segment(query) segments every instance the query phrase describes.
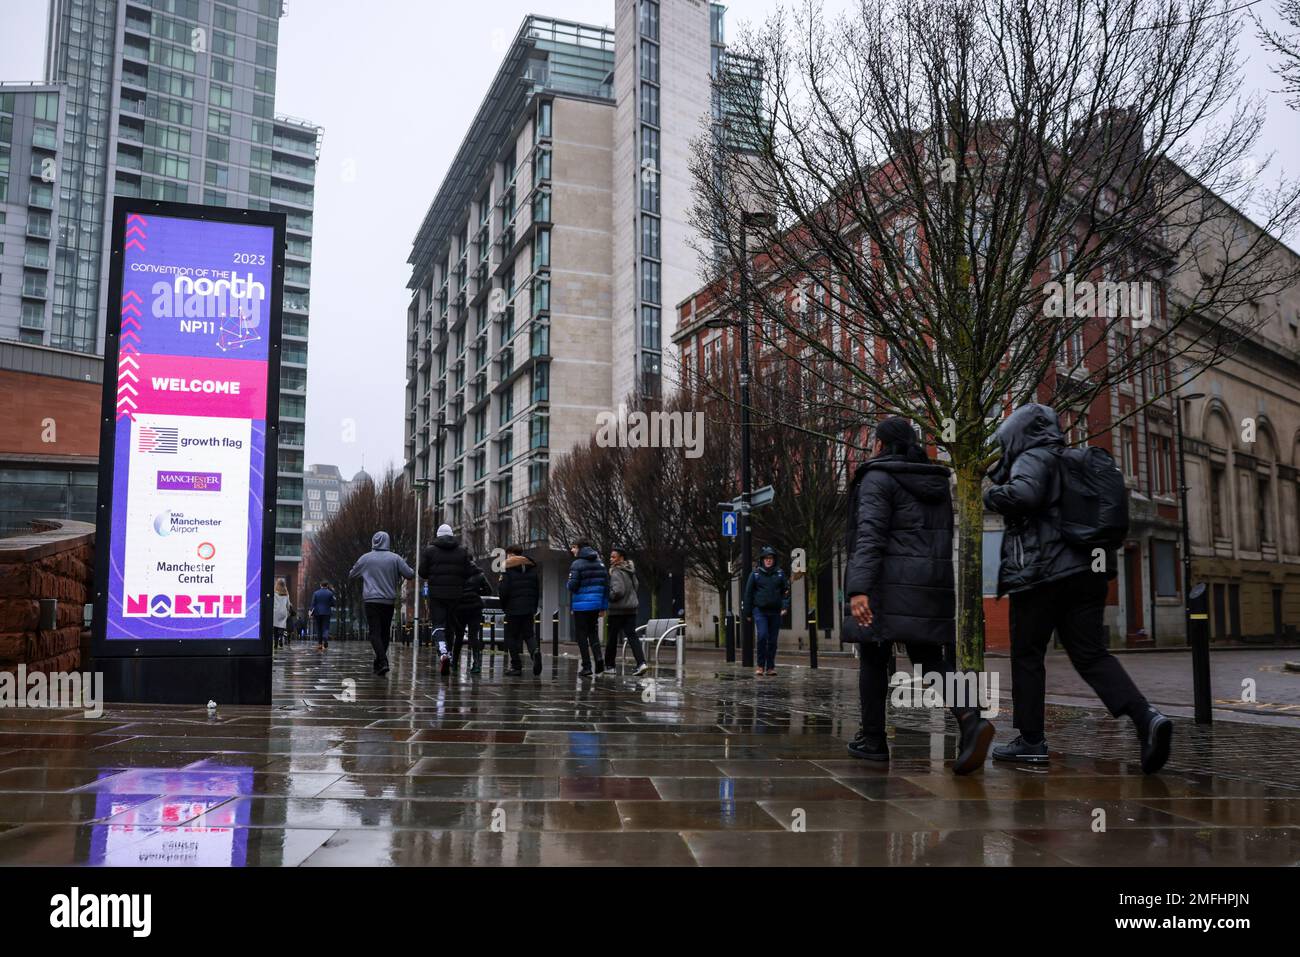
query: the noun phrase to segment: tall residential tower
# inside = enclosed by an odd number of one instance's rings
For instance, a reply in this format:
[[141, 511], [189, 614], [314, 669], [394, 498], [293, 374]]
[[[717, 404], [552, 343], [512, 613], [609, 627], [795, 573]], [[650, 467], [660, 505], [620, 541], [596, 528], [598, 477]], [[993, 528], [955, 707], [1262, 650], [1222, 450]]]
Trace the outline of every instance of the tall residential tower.
[[[536, 496], [545, 488], [551, 459], [590, 439], [603, 413], [637, 390], [651, 397], [663, 392], [662, 350], [675, 329], [674, 304], [700, 283], [700, 267], [690, 231], [692, 140], [708, 135], [715, 120], [711, 76], [723, 64], [722, 6], [695, 0], [616, 0], [614, 30], [530, 15], [517, 33], [431, 205], [413, 244], [407, 318], [406, 467], [410, 479], [429, 482], [428, 502], [479, 554], [510, 541], [562, 548], [546, 539]], [[563, 561], [543, 562], [545, 614], [561, 602]]]
[[[314, 181], [321, 131], [315, 125], [276, 115], [275, 98], [281, 0], [50, 0], [46, 53], [46, 86], [0, 99], [0, 106], [33, 102], [32, 125], [13, 124], [23, 138], [20, 176], [9, 176], [7, 200], [28, 211], [20, 217], [5, 208], [4, 219], [20, 223], [26, 238], [20, 304], [0, 295], [0, 338], [23, 344], [5, 343], [0, 375], [35, 374], [55, 366], [82, 378], [79, 367], [103, 354], [108, 245], [114, 195], [286, 212], [288, 222], [276, 555], [279, 574], [294, 575], [300, 553], [309, 284]], [[41, 501], [37, 486], [49, 483], [34, 472], [6, 479], [6, 493]], [[23, 456], [32, 467], [67, 466], [65, 451], [56, 447]], [[41, 257], [33, 230], [48, 230], [47, 254]], [[98, 449], [76, 449], [83, 459]]]

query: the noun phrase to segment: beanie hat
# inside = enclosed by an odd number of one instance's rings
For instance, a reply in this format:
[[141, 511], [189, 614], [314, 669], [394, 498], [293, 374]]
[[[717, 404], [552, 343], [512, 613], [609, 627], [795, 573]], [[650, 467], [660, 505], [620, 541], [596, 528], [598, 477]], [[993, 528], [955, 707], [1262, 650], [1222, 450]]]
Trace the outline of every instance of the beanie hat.
[[453, 532], [451, 526], [444, 523], [437, 528], [437, 537], [448, 536], [452, 536]]

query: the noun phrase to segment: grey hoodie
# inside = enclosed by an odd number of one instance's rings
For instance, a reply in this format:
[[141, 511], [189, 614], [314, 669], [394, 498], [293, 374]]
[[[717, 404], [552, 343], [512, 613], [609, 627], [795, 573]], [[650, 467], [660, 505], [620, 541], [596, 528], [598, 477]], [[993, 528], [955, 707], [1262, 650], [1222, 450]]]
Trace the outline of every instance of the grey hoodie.
[[348, 574], [350, 579], [361, 578], [363, 585], [363, 602], [393, 602], [398, 596], [400, 578], [413, 579], [416, 574], [402, 558], [389, 550], [390, 538], [387, 532], [377, 531], [372, 538], [372, 550], [361, 556]]

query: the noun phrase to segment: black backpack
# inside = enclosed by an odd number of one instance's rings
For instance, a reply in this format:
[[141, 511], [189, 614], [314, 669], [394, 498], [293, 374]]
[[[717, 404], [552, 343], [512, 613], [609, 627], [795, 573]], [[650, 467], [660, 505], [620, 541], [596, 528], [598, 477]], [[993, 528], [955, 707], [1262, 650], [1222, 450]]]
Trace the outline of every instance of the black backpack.
[[1128, 529], [1128, 493], [1123, 474], [1110, 454], [1103, 448], [1086, 446], [1082, 448], [1066, 448], [1059, 454], [1061, 483], [1059, 502], [1062, 538], [1071, 544], [1089, 548], [1113, 548], [1124, 542]]

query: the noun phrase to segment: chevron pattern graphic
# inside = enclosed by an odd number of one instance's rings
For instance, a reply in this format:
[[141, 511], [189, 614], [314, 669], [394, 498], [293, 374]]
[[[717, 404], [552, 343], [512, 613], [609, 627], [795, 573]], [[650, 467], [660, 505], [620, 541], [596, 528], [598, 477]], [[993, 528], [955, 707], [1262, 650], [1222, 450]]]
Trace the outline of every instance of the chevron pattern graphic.
[[[134, 421], [139, 393], [139, 357], [142, 327], [140, 322], [142, 301], [140, 295], [132, 290], [122, 296], [118, 359], [117, 418], [127, 417]], [[135, 213], [127, 216], [127, 225], [125, 249], [136, 249], [142, 252], [146, 249], [148, 221]]]

